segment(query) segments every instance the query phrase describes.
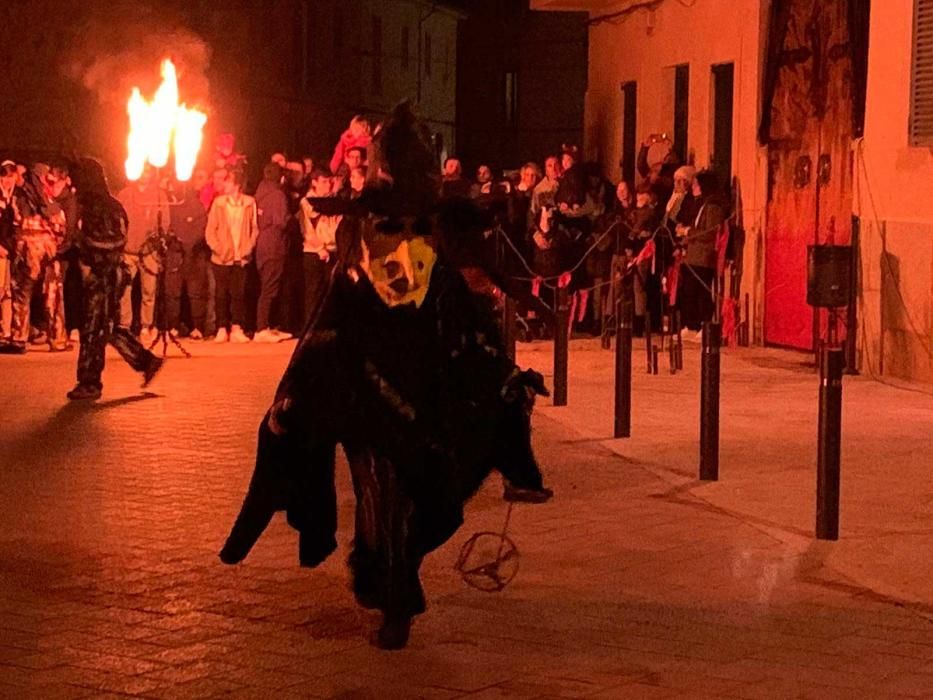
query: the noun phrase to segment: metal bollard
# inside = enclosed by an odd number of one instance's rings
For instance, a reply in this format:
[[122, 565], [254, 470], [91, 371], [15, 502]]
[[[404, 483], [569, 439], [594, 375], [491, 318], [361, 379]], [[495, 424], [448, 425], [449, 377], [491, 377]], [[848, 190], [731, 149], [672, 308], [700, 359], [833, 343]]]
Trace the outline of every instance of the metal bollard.
[[817, 481], [816, 533], [818, 539], [837, 540], [839, 535], [841, 425], [842, 374], [846, 363], [844, 349], [824, 347], [821, 354], [820, 374]]
[[502, 317], [502, 337], [509, 359], [515, 362], [516, 352], [516, 326], [515, 322], [516, 314], [516, 301], [510, 296], [506, 295], [503, 302]]
[[616, 332], [614, 437], [619, 438], [631, 437], [632, 356], [632, 333], [634, 305], [631, 300], [620, 295], [616, 308], [616, 318], [619, 319]]
[[720, 398], [720, 367], [721, 325], [717, 322], [707, 322], [703, 327], [701, 371], [700, 422], [700, 480], [709, 481], [717, 481], [719, 476], [719, 420]]
[[659, 374], [659, 356], [660, 350], [658, 346], [654, 345], [652, 349], [651, 358], [651, 372], [654, 376]]
[[553, 406], [567, 406], [568, 397], [568, 366], [570, 311], [570, 298], [566, 287], [559, 287], [557, 291], [557, 307], [555, 317], [554, 358], [553, 364], [554, 378], [554, 387]]
[[652, 375], [653, 367], [653, 363], [652, 350], [653, 346], [652, 337], [652, 320], [650, 312], [646, 312], [644, 316], [644, 336], [646, 351], [647, 373]]

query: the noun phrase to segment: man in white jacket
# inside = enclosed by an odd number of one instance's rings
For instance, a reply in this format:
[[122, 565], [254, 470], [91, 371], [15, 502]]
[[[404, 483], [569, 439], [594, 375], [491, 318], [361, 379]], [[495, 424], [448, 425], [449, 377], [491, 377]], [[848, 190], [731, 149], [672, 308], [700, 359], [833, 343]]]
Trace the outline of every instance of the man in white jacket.
[[210, 210], [205, 237], [212, 254], [211, 259], [215, 280], [215, 300], [217, 324], [216, 342], [250, 342], [242, 327], [246, 317], [245, 291], [246, 285], [246, 266], [252, 258], [258, 234], [256, 202], [253, 197], [243, 194], [244, 174], [240, 171], [233, 171], [227, 177], [224, 194], [216, 198]]

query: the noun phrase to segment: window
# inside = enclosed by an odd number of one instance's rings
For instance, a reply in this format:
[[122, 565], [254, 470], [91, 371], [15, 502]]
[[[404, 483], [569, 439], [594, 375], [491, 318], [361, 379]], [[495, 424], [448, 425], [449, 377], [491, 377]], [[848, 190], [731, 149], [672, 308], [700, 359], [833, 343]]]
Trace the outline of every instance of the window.
[[711, 160], [711, 166], [720, 178], [721, 183], [731, 187], [732, 173], [734, 95], [734, 63], [712, 65], [713, 95], [712, 153]]
[[403, 70], [408, 70], [410, 63], [410, 31], [408, 25], [402, 27], [401, 42], [401, 66]]
[[911, 145], [933, 145], [933, 0], [915, 0], [911, 96], [911, 105], [909, 127]]
[[382, 19], [378, 16], [373, 16], [372, 21], [372, 90], [375, 95], [382, 95], [382, 90]]
[[688, 64], [682, 64], [675, 67], [674, 107], [673, 148], [681, 163], [687, 163], [688, 143], [689, 107], [689, 84], [690, 72]]
[[622, 84], [623, 102], [623, 112], [622, 147], [621, 167], [623, 179], [631, 184], [635, 183], [637, 139], [637, 84], [634, 80]]
[[504, 84], [505, 88], [504, 101], [504, 112], [506, 125], [511, 126], [515, 126], [517, 119], [517, 73], [513, 72], [506, 72], [504, 76]]
[[432, 38], [430, 33], [425, 33], [424, 38], [424, 74], [427, 78], [431, 76], [432, 52]]

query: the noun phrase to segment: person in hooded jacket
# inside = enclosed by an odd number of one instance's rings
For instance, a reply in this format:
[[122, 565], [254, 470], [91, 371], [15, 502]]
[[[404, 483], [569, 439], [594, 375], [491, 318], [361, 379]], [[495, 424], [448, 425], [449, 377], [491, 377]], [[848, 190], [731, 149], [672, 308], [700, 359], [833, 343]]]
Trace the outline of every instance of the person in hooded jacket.
[[143, 387], [148, 386], [161, 368], [164, 361], [145, 348], [131, 332], [120, 324], [120, 299], [130, 278], [124, 262], [128, 223], [126, 212], [121, 204], [111, 193], [101, 163], [85, 157], [74, 170], [72, 177], [77, 188], [80, 220], [76, 243], [83, 281], [83, 323], [77, 369], [77, 385], [67, 394], [70, 400], [97, 400], [101, 395], [106, 346], [110, 344], [132, 368], [143, 375]]
[[255, 193], [257, 212], [258, 233], [256, 247], [256, 262], [260, 280], [260, 293], [257, 306], [257, 331], [253, 341], [275, 343], [291, 338], [291, 334], [273, 329], [271, 319], [273, 305], [279, 296], [285, 269], [287, 250], [285, 231], [289, 216], [288, 200], [281, 183], [283, 175], [282, 168], [275, 163], [270, 162], [263, 169], [263, 179]]

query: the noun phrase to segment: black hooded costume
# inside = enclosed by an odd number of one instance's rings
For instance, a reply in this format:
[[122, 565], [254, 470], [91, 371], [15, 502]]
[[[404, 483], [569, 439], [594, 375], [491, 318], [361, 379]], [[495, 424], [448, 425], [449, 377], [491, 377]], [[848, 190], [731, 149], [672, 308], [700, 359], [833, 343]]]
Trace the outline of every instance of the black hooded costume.
[[383, 611], [385, 620], [376, 642], [387, 649], [405, 645], [411, 617], [426, 609], [418, 571], [423, 557], [449, 539], [463, 522], [463, 506], [494, 468], [518, 488], [542, 491], [542, 479], [530, 445], [530, 416], [535, 393], [546, 393], [539, 374], [519, 370], [507, 355], [488, 301], [470, 291], [455, 262], [463, 238], [452, 246], [458, 215], [438, 209], [438, 187], [432, 151], [407, 104], [402, 104], [375, 138], [369, 185], [360, 200], [331, 205], [349, 207], [338, 231], [338, 262], [279, 387], [274, 404], [260, 426], [256, 467], [243, 507], [220, 557], [226, 563], [242, 562], [277, 510], [285, 510], [289, 524], [299, 531], [299, 559], [302, 566], [317, 566], [336, 549], [335, 449], [340, 442], [349, 460], [357, 502], [356, 531], [350, 561], [355, 596], [361, 605]]
[[103, 168], [97, 160], [83, 158], [73, 170], [73, 179], [77, 189], [81, 224], [76, 241], [83, 282], [83, 319], [77, 373], [78, 385], [67, 395], [72, 399], [97, 399], [102, 391], [101, 375], [104, 367], [106, 346], [110, 343], [133, 369], [143, 374], [145, 387], [162, 365], [162, 361], [145, 348], [128, 330], [119, 325], [119, 302], [129, 278], [123, 269], [123, 252], [126, 244], [128, 220], [123, 205], [110, 193]]

